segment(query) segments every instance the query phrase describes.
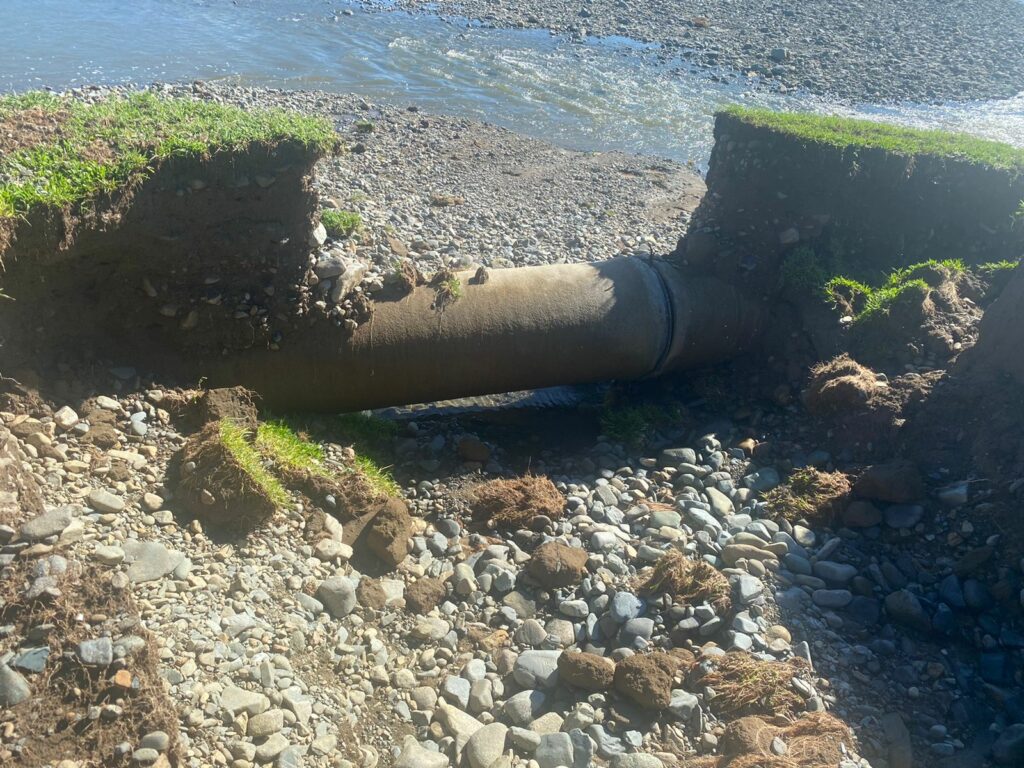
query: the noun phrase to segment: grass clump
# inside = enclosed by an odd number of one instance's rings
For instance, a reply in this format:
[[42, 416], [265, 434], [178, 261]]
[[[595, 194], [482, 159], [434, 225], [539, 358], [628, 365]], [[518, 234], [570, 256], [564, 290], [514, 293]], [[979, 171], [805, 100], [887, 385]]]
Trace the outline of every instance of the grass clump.
[[179, 98], [165, 98], [149, 93], [115, 96], [92, 104], [41, 92], [0, 97], [0, 130], [10, 133], [26, 119], [54, 123], [45, 133], [0, 155], [0, 218], [23, 215], [35, 206], [60, 207], [76, 205], [103, 193], [111, 192], [151, 172], [156, 162], [177, 155], [207, 155], [220, 151], [240, 150], [254, 144], [273, 145], [291, 141], [324, 153], [336, 148], [336, 138], [330, 122], [282, 110], [247, 110], [216, 103]]
[[221, 443], [251, 480], [255, 483], [276, 506], [285, 506], [290, 502], [287, 491], [278, 479], [264, 466], [262, 457], [258, 451], [248, 440], [248, 436], [244, 428], [225, 418], [219, 424], [219, 435]]
[[640, 589], [641, 593], [646, 595], [669, 594], [675, 599], [693, 605], [699, 605], [705, 603], [714, 607], [718, 614], [728, 613], [732, 605], [730, 585], [727, 578], [715, 568], [703, 560], [691, 560], [678, 551], [671, 551], [662, 556], [641, 584]]
[[1020, 261], [1006, 260], [989, 262], [978, 265], [977, 270], [982, 276], [991, 277], [1003, 271], [1011, 271], [1019, 265]]
[[602, 410], [600, 416], [600, 426], [602, 434], [615, 441], [633, 448], [641, 447], [659, 428], [679, 420], [681, 414], [675, 406], [669, 406], [653, 403], [624, 405], [606, 405]]
[[356, 132], [363, 134], [369, 134], [374, 132], [376, 128], [375, 124], [369, 120], [359, 120], [354, 125]]
[[840, 472], [824, 472], [808, 467], [796, 470], [790, 477], [788, 484], [780, 486], [766, 493], [763, 498], [772, 514], [790, 521], [805, 519], [815, 524], [830, 525], [840, 511], [851, 490], [851, 485], [846, 475]]
[[535, 475], [525, 475], [517, 478], [491, 480], [480, 484], [469, 493], [469, 500], [474, 519], [485, 524], [489, 528], [520, 528], [525, 526], [536, 516], [543, 515], [553, 520], [560, 519], [564, 513], [565, 499], [548, 477]]
[[736, 105], [726, 108], [723, 112], [748, 124], [816, 143], [843, 148], [863, 148], [878, 149], [905, 156], [922, 155], [960, 159], [968, 162], [1019, 173], [1024, 172], [1024, 150], [1005, 144], [964, 134], [943, 131], [914, 129], [873, 121], [807, 113], [776, 112], [768, 109], [750, 108]]
[[356, 212], [340, 210], [324, 210], [321, 215], [321, 222], [324, 226], [328, 235], [335, 239], [349, 237], [361, 227], [362, 221], [360, 214]]
[[394, 422], [374, 416], [369, 413], [358, 412], [338, 415], [335, 419], [335, 423], [339, 431], [348, 439], [355, 443], [377, 449], [398, 435], [400, 427]]
[[762, 661], [745, 652], [736, 651], [717, 657], [710, 657], [711, 668], [702, 679], [702, 684], [713, 689], [715, 695], [709, 701], [710, 709], [720, 717], [734, 717], [757, 714], [776, 716], [794, 715], [803, 709], [803, 699], [792, 689], [791, 680], [800, 670], [800, 663], [795, 660], [783, 661]]

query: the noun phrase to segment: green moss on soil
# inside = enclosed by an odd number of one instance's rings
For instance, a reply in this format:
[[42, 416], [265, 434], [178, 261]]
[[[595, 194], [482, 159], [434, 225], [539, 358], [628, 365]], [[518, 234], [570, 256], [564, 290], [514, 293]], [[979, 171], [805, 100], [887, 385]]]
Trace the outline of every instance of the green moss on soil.
[[178, 155], [206, 156], [220, 151], [239, 150], [252, 145], [272, 145], [293, 141], [318, 152], [332, 152], [338, 144], [334, 131], [328, 120], [307, 117], [283, 110], [245, 110], [221, 104], [177, 98], [163, 98], [149, 92], [110, 98], [90, 104], [48, 93], [36, 92], [0, 97], [0, 126], [17, 124], [21, 118], [55, 121], [60, 125], [38, 144], [19, 147], [0, 157], [0, 219], [23, 215], [36, 206], [59, 208], [78, 205], [99, 194], [113, 191], [149, 173], [158, 161]]
[[878, 149], [905, 156], [924, 155], [956, 159], [1018, 173], [1024, 172], [1024, 150], [1006, 144], [978, 138], [965, 134], [941, 131], [913, 129], [879, 122], [805, 113], [776, 112], [771, 110], [736, 106], [727, 107], [723, 112], [748, 124], [807, 141], [842, 148], [863, 148]]

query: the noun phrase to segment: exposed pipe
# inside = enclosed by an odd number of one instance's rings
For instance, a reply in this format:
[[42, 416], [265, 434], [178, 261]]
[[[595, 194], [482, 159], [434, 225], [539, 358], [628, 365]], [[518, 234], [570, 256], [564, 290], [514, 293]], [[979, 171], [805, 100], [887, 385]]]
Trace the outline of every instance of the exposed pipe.
[[752, 337], [758, 319], [756, 309], [732, 287], [712, 278], [692, 278], [666, 260], [626, 257], [595, 263], [492, 270], [486, 282], [476, 283], [469, 272], [459, 273], [461, 295], [443, 309], [436, 308], [437, 291], [429, 286], [417, 288], [400, 300], [375, 302], [373, 316], [351, 335], [325, 322], [286, 337], [278, 351], [250, 350], [204, 365], [203, 372], [213, 384], [243, 384], [256, 390], [270, 407], [327, 411], [358, 410], [557, 385], [646, 378], [668, 371], [727, 359]]

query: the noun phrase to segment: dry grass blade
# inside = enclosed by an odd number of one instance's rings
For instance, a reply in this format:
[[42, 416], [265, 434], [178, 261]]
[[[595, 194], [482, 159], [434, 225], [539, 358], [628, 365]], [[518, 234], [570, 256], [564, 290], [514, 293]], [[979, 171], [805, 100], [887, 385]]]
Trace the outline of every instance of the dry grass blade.
[[716, 694], [710, 701], [710, 708], [719, 716], [732, 717], [750, 714], [779, 715], [794, 715], [803, 709], [803, 700], [792, 688], [791, 679], [801, 671], [795, 659], [787, 662], [762, 661], [745, 652], [731, 652], [723, 656], [712, 659], [712, 668], [702, 679], [703, 684], [712, 688]]
[[717, 613], [727, 613], [731, 607], [731, 589], [727, 578], [715, 568], [702, 560], [691, 560], [679, 552], [672, 551], [661, 557], [640, 587], [642, 594], [671, 594], [674, 599], [693, 604], [706, 603], [714, 607]]

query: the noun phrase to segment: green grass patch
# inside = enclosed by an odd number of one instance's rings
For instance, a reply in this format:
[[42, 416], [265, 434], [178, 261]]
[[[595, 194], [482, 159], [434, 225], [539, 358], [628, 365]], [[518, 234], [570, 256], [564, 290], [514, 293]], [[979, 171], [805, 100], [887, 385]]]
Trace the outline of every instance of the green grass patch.
[[293, 470], [303, 471], [324, 476], [330, 476], [323, 466], [324, 455], [319, 445], [303, 439], [283, 421], [266, 421], [257, 426], [256, 446], [267, 452], [279, 463]]
[[338, 415], [335, 419], [335, 425], [342, 435], [355, 444], [375, 450], [379, 450], [399, 434], [399, 425], [392, 421], [380, 418], [367, 413], [358, 412]]
[[359, 120], [353, 125], [357, 133], [366, 134], [372, 133], [376, 130], [376, 126], [372, 121], [366, 120]]
[[321, 212], [321, 221], [330, 237], [337, 239], [349, 237], [361, 227], [362, 221], [360, 214], [356, 212], [330, 209]]
[[976, 269], [981, 275], [990, 277], [1004, 271], [1011, 271], [1019, 265], [1020, 261], [1006, 260], [989, 262], [978, 265]]
[[355, 459], [356, 468], [376, 491], [384, 495], [401, 497], [401, 489], [388, 470], [382, 467], [370, 457], [357, 451]]
[[1024, 172], [1024, 150], [1002, 143], [953, 132], [915, 129], [866, 120], [806, 113], [779, 112], [735, 105], [722, 111], [750, 125], [771, 130], [815, 143], [843, 148], [874, 148], [906, 156], [923, 155], [952, 158], [1018, 173]]
[[0, 97], [0, 122], [17, 120], [19, 111], [39, 110], [62, 121], [59, 134], [41, 144], [19, 148], [0, 157], [0, 217], [23, 215], [36, 206], [62, 207], [79, 204], [102, 193], [111, 192], [150, 172], [157, 161], [180, 155], [206, 156], [221, 151], [241, 150], [255, 144], [274, 145], [291, 141], [321, 152], [332, 152], [338, 144], [331, 122], [282, 110], [246, 110], [221, 104], [141, 93], [123, 97], [113, 97], [91, 104], [51, 94], [31, 93]]
[[680, 417], [678, 409], [672, 405], [665, 405], [652, 403], [647, 403], [624, 405], [607, 405], [602, 411], [600, 417], [601, 433], [613, 440], [633, 448], [641, 447], [659, 428], [668, 426]]
[[220, 421], [219, 432], [221, 442], [243, 470], [266, 494], [271, 501], [279, 507], [287, 505], [290, 501], [287, 491], [278, 479], [264, 466], [262, 457], [259, 452], [248, 440], [247, 431], [227, 418]]

